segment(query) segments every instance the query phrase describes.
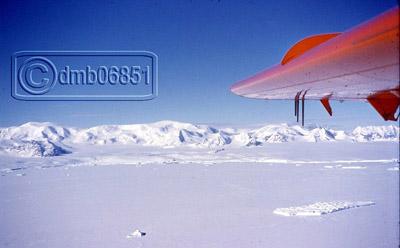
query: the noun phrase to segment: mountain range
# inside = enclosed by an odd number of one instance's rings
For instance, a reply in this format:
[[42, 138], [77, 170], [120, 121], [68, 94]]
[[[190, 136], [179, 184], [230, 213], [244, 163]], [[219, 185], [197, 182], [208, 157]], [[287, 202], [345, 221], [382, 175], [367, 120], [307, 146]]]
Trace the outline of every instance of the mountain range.
[[199, 125], [170, 121], [161, 121], [148, 124], [116, 125], [105, 125], [88, 128], [77, 128], [61, 126], [48, 122], [29, 122], [19, 126], [0, 128], [0, 153], [14, 156], [39, 157], [56, 156], [71, 153], [75, 145], [111, 145], [115, 144], [166, 147], [195, 147], [199, 148], [222, 147], [226, 146], [243, 147], [261, 146], [266, 143], [305, 142], [333, 142], [337, 141], [352, 142], [399, 141], [399, 127], [393, 126], [374, 126], [358, 127], [350, 132], [343, 131], [317, 125], [312, 125], [305, 127], [285, 124], [273, 125], [267, 125], [260, 128], [252, 129], [218, 128], [207, 125]]

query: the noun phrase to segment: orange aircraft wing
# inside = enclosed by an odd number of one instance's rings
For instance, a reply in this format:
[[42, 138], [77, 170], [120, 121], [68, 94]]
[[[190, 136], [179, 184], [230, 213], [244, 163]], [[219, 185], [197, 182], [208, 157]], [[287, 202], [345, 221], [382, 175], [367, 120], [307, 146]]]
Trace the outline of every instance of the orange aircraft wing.
[[257, 74], [232, 85], [231, 91], [238, 95], [250, 98], [275, 99], [288, 99], [295, 100], [295, 114], [299, 117], [299, 101], [303, 100], [303, 120], [304, 118], [304, 100], [320, 100], [331, 116], [332, 112], [328, 100], [363, 100], [367, 99], [385, 120], [398, 120], [394, 115], [400, 103], [399, 84], [399, 5], [392, 9], [343, 33], [323, 34], [312, 36], [301, 40], [290, 49], [280, 63]]

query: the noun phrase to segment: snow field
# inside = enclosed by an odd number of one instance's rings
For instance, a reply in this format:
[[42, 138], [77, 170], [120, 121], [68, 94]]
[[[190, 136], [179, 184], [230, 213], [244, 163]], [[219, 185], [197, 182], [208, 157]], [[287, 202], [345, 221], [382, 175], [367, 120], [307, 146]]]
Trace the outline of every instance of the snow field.
[[[249, 130], [215, 129], [208, 126], [166, 122], [149, 124], [118, 126], [104, 126], [87, 129], [66, 128], [49, 123], [32, 123], [0, 130], [0, 247], [16, 248], [93, 247], [175, 247], [179, 248], [204, 247], [342, 247], [397, 247], [399, 238], [399, 168], [398, 129], [390, 127], [359, 128], [350, 134], [319, 127], [300, 128], [283, 125]], [[278, 215], [303, 216], [303, 218], [285, 218]]]

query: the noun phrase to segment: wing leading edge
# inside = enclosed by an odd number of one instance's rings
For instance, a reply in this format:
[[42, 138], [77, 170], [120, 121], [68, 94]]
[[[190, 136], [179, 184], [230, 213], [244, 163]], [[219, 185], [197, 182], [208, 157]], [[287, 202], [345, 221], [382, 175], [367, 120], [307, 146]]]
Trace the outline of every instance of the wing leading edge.
[[[259, 73], [232, 85], [231, 90], [234, 94], [250, 98], [273, 99], [295, 100], [295, 114], [299, 117], [299, 100], [304, 105], [304, 100], [320, 100], [331, 116], [332, 112], [328, 100], [367, 100], [379, 113], [386, 120], [398, 120], [394, 115], [400, 103], [399, 70], [399, 5], [386, 12], [343, 33], [323, 34], [309, 37], [300, 41], [289, 50], [280, 63]], [[303, 124], [304, 122], [304, 107], [303, 108]]]

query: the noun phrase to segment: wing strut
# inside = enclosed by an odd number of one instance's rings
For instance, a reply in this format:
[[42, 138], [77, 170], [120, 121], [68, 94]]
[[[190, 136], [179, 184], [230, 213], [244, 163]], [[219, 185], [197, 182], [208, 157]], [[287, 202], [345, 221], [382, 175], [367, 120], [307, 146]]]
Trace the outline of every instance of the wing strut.
[[[299, 122], [300, 110], [299, 112], [300, 106], [300, 97], [303, 91], [301, 91], [297, 93], [294, 99], [295, 107], [295, 115], [297, 118], [297, 122]], [[305, 100], [305, 96], [307, 92], [308, 91], [305, 91], [301, 98], [302, 104], [302, 126], [304, 126], [304, 116]]]
[[302, 126], [304, 126], [304, 119], [305, 105], [305, 96], [307, 92], [308, 91], [305, 91], [302, 97]]
[[294, 100], [295, 106], [295, 115], [297, 118], [297, 122], [299, 122], [299, 102], [300, 96], [302, 91], [301, 91], [297, 93]]

